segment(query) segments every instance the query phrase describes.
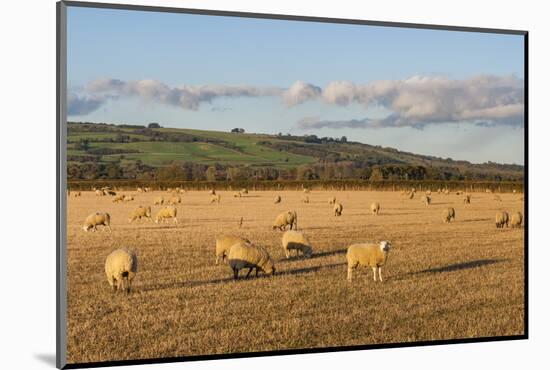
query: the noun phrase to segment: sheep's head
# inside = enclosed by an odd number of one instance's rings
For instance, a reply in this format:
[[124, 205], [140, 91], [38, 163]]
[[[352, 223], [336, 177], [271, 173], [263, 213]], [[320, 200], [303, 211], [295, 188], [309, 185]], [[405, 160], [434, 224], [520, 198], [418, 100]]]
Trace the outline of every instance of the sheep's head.
[[381, 241], [380, 244], [380, 248], [382, 252], [389, 252], [392, 247], [390, 243], [387, 241]]
[[91, 227], [92, 226], [87, 224], [83, 226], [83, 229], [86, 233]]

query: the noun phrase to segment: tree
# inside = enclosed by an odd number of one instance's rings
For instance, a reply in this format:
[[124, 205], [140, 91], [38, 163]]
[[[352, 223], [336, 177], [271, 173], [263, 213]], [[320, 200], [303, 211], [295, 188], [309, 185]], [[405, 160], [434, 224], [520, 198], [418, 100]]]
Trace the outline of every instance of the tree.
[[340, 140], [340, 142], [345, 143], [347, 142], [347, 137], [346, 136], [342, 136]]
[[159, 123], [153, 122], [151, 123], [149, 123], [147, 127], [151, 129], [154, 128], [162, 128]]

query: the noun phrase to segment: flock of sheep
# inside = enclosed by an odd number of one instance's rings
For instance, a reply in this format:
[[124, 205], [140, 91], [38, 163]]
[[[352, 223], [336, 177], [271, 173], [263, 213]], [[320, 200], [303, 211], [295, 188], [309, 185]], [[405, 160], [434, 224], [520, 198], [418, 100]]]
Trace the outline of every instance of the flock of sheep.
[[[234, 235], [223, 235], [216, 238], [215, 245], [215, 263], [226, 262], [233, 272], [233, 277], [237, 279], [241, 269], [248, 269], [247, 279], [254, 269], [256, 277], [260, 271], [266, 274], [275, 274], [275, 265], [267, 250], [245, 238]], [[347, 248], [347, 280], [351, 283], [353, 270], [359, 266], [372, 268], [375, 280], [382, 280], [381, 268], [385, 265], [392, 246], [387, 240], [377, 243], [367, 243], [353, 244]], [[298, 230], [298, 212], [289, 210], [277, 215], [271, 229], [284, 231], [281, 242], [285, 257], [290, 259], [291, 251], [297, 256], [301, 254], [305, 259], [313, 256], [313, 248], [306, 235]], [[133, 251], [122, 248], [114, 251], [108, 255], [105, 264], [105, 270], [109, 284], [113, 290], [130, 291], [131, 282], [137, 272], [137, 256]], [[160, 209], [153, 220], [157, 223], [172, 219], [177, 224], [177, 209], [175, 205], [181, 203], [181, 196], [177, 194], [185, 191], [181, 189], [172, 190], [173, 196], [166, 200], [161, 196], [155, 198], [154, 205], [171, 204]], [[83, 227], [84, 231], [96, 231], [99, 225], [110, 231], [111, 216], [105, 212], [95, 212], [86, 217]], [[495, 215], [496, 228], [511, 227], [521, 227], [523, 220], [521, 211], [510, 214], [501, 210]], [[151, 220], [151, 207], [140, 206], [130, 212], [129, 222], [140, 220]], [[108, 188], [94, 189], [97, 196], [110, 195], [114, 197], [113, 202], [133, 200], [133, 196], [120, 195]], [[445, 224], [455, 220], [455, 208], [449, 207], [443, 209], [442, 218]], [[334, 216], [342, 216], [343, 205], [337, 202], [334, 196], [327, 201], [333, 208]], [[372, 202], [370, 209], [372, 214], [376, 216], [380, 211], [380, 203]], [[427, 191], [420, 200], [427, 205], [431, 204], [431, 192]], [[221, 196], [211, 189], [211, 202], [220, 203]], [[414, 188], [401, 194], [412, 200], [417, 192]], [[241, 197], [249, 192], [246, 188], [234, 193], [234, 197]], [[470, 194], [464, 194], [463, 203], [470, 204], [471, 198]], [[439, 189], [437, 193], [449, 194], [448, 189]], [[278, 195], [274, 201], [275, 205], [283, 199]], [[138, 192], [152, 191], [147, 188], [138, 188]], [[302, 198], [302, 202], [309, 203], [307, 195]], [[74, 197], [82, 196], [80, 192], [75, 192]], [[304, 193], [310, 193], [309, 189], [304, 189]], [[239, 225], [243, 225], [241, 216]], [[461, 191], [456, 195], [462, 195]]]

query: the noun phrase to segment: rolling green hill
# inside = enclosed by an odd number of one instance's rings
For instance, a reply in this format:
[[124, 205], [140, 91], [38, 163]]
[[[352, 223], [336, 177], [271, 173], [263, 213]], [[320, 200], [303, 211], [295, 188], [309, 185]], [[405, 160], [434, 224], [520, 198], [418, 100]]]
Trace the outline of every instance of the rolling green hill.
[[279, 178], [298, 179], [346, 178], [361, 179], [430, 179], [453, 180], [473, 179], [494, 180], [523, 180], [524, 166], [492, 163], [478, 164], [410, 153], [390, 148], [349, 141], [345, 139], [320, 138], [312, 136], [269, 135], [168, 128], [148, 128], [141, 126], [72, 122], [68, 124], [68, 154], [69, 178], [137, 178], [143, 175], [160, 173], [162, 168], [183, 163], [195, 173], [185, 176], [195, 179], [204, 177], [208, 167], [212, 167], [211, 177], [229, 178], [229, 168], [247, 169], [247, 175], [253, 170], [256, 177], [260, 168], [265, 179]]

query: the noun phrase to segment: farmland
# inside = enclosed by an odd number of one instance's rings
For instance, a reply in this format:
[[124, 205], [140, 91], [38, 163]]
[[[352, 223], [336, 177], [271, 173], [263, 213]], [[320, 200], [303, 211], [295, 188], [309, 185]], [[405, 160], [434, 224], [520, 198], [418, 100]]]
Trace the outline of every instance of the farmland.
[[[524, 211], [522, 194], [500, 193], [501, 201], [494, 201], [494, 194], [472, 193], [471, 204], [463, 204], [461, 195], [432, 194], [432, 205], [421, 204], [420, 195], [407, 200], [397, 191], [328, 191], [312, 190], [307, 204], [302, 203], [303, 191], [252, 191], [241, 198], [234, 198], [231, 191], [219, 191], [221, 204], [210, 204], [207, 191], [189, 191], [182, 195], [183, 204], [177, 205], [179, 224], [128, 223], [128, 215], [137, 205], [152, 205], [153, 215], [161, 208], [152, 204], [155, 197], [168, 194], [165, 190], [146, 193], [122, 191], [135, 197], [133, 202], [114, 204], [109, 196], [97, 196], [92, 192], [82, 192], [82, 197], [69, 196], [67, 213], [68, 293], [68, 363], [262, 351], [514, 335], [524, 334], [524, 228], [495, 228], [494, 219], [496, 211]], [[275, 262], [277, 274], [233, 281], [230, 268], [226, 264], [215, 265], [215, 237], [222, 234], [241, 235], [266, 248]], [[394, 247], [383, 270], [384, 282], [373, 282], [371, 269], [356, 269], [352, 284], [346, 281], [346, 248], [354, 242], [390, 240]], [[138, 272], [129, 295], [111, 293], [104, 271], [105, 258], [113, 250], [122, 247], [133, 249], [138, 255]], [[298, 228], [308, 236], [313, 246], [313, 258], [285, 258], [281, 245], [282, 232], [272, 230], [271, 225], [276, 216], [284, 210], [297, 210]], [[96, 211], [110, 212], [112, 232], [84, 232], [81, 227], [85, 216]], [[326, 199], [334, 195], [344, 206], [342, 217], [335, 217]], [[455, 207], [457, 220], [443, 224], [440, 212], [447, 207]], [[379, 217], [371, 215], [369, 206], [376, 200], [381, 206]], [[283, 197], [281, 204], [272, 204], [276, 195]], [[239, 229], [238, 222], [242, 216], [244, 224]]]

